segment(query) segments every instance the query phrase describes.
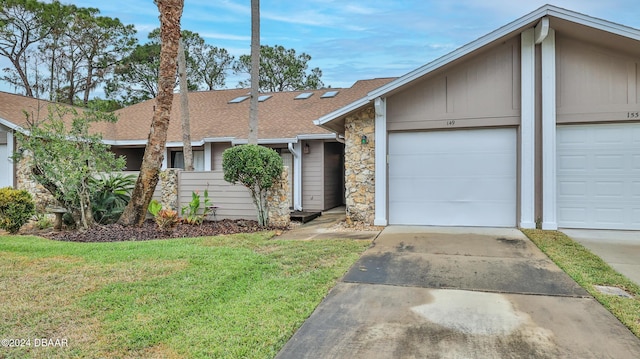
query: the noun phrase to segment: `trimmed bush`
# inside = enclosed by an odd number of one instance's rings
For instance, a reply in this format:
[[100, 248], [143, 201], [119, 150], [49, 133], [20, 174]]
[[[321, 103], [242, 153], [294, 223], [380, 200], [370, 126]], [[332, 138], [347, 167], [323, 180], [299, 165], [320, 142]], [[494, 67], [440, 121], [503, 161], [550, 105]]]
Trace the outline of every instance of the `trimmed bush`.
[[267, 191], [280, 176], [283, 170], [283, 162], [281, 157], [275, 150], [258, 145], [248, 144], [229, 148], [224, 151], [222, 165], [224, 173], [224, 179], [228, 182], [235, 184], [240, 183], [249, 189], [258, 213], [258, 221], [261, 226], [266, 226], [268, 223], [268, 203], [266, 199], [266, 195]]
[[12, 234], [17, 233], [22, 226], [28, 221], [35, 212], [35, 205], [33, 200], [31, 194], [23, 190], [17, 190], [10, 187], [0, 188], [0, 228], [5, 230]]

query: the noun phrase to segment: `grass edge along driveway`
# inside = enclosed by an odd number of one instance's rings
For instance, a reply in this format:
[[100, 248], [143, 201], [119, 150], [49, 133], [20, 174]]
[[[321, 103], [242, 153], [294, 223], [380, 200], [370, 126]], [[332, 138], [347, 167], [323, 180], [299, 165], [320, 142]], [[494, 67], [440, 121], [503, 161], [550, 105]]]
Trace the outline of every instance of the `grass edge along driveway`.
[[[91, 358], [104, 357], [127, 358], [273, 358], [280, 349], [371, 242], [348, 240], [288, 241], [274, 240], [271, 232], [225, 236], [116, 243], [80, 243], [58, 242], [31, 236], [0, 236], [0, 339], [13, 339], [12, 344], [20, 347], [0, 346], [0, 358]], [[46, 338], [50, 343], [62, 345], [44, 347], [41, 341]]]
[[[580, 244], [574, 241], [563, 233], [558, 231], [528, 230], [522, 229], [523, 233], [535, 243], [544, 253], [615, 316], [636, 335], [640, 338], [640, 287], [630, 280], [610, 267], [607, 263]], [[635, 298], [625, 298], [617, 296], [604, 294], [595, 289], [594, 285], [610, 286], [620, 288], [631, 294]]]

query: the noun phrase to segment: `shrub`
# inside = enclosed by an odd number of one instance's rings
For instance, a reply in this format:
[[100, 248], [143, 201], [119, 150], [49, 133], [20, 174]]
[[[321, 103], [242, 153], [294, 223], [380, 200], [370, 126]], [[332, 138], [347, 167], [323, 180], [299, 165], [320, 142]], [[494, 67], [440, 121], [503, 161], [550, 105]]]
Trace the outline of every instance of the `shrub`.
[[130, 194], [136, 182], [136, 177], [132, 175], [112, 174], [114, 175], [103, 175], [90, 181], [93, 189], [91, 199], [92, 210], [94, 219], [98, 224], [107, 224], [116, 223], [130, 199]]
[[266, 199], [266, 192], [281, 175], [283, 170], [283, 164], [282, 159], [278, 153], [272, 149], [257, 145], [240, 145], [228, 149], [223, 152], [223, 163], [224, 179], [228, 182], [235, 184], [239, 182], [249, 189], [258, 213], [258, 221], [261, 226], [268, 225], [268, 203]]
[[0, 190], [0, 227], [12, 234], [17, 233], [22, 226], [28, 221], [35, 212], [35, 206], [31, 194], [23, 190], [17, 190], [10, 187], [6, 187], [1, 189]]

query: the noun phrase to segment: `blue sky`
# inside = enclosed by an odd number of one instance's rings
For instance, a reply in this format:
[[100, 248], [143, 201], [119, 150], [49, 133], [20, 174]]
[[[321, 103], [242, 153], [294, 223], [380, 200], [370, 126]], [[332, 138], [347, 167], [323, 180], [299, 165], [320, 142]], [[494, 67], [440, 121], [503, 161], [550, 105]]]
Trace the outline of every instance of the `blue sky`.
[[[267, 45], [282, 45], [313, 56], [309, 67], [319, 67], [323, 72], [324, 83], [333, 87], [348, 87], [359, 79], [400, 76], [488, 33], [536, 9], [550, 1], [522, 0], [406, 0], [399, 1], [377, 0], [261, 0], [261, 43]], [[181, 28], [199, 33], [209, 44], [224, 48], [236, 57], [250, 52], [250, 0], [185, 0]], [[150, 30], [159, 27], [158, 11], [152, 0], [68, 0], [63, 2], [79, 6], [100, 8], [102, 15], [119, 18], [124, 24], [135, 24], [140, 39], [144, 40]], [[640, 7], [635, 0], [558, 0], [550, 4], [640, 29]], [[238, 78], [229, 75], [226, 87], [235, 88]], [[6, 62], [0, 59], [0, 66], [5, 67]]]

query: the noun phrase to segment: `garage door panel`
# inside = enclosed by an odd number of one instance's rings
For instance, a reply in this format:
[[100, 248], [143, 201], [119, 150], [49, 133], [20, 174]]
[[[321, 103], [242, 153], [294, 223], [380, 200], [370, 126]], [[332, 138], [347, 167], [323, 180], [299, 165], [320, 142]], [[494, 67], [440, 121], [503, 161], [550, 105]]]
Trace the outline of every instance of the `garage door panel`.
[[[640, 229], [640, 181], [638, 177], [640, 173], [640, 124], [599, 124], [593, 125], [558, 126], [557, 146], [558, 222], [560, 227], [573, 228], [618, 229]], [[584, 143], [577, 145], [577, 136], [584, 137]]]
[[488, 130], [471, 130], [395, 133], [389, 134], [389, 220], [391, 224], [437, 225], [490, 226], [515, 226], [516, 158], [516, 133], [514, 129], [492, 129]]

